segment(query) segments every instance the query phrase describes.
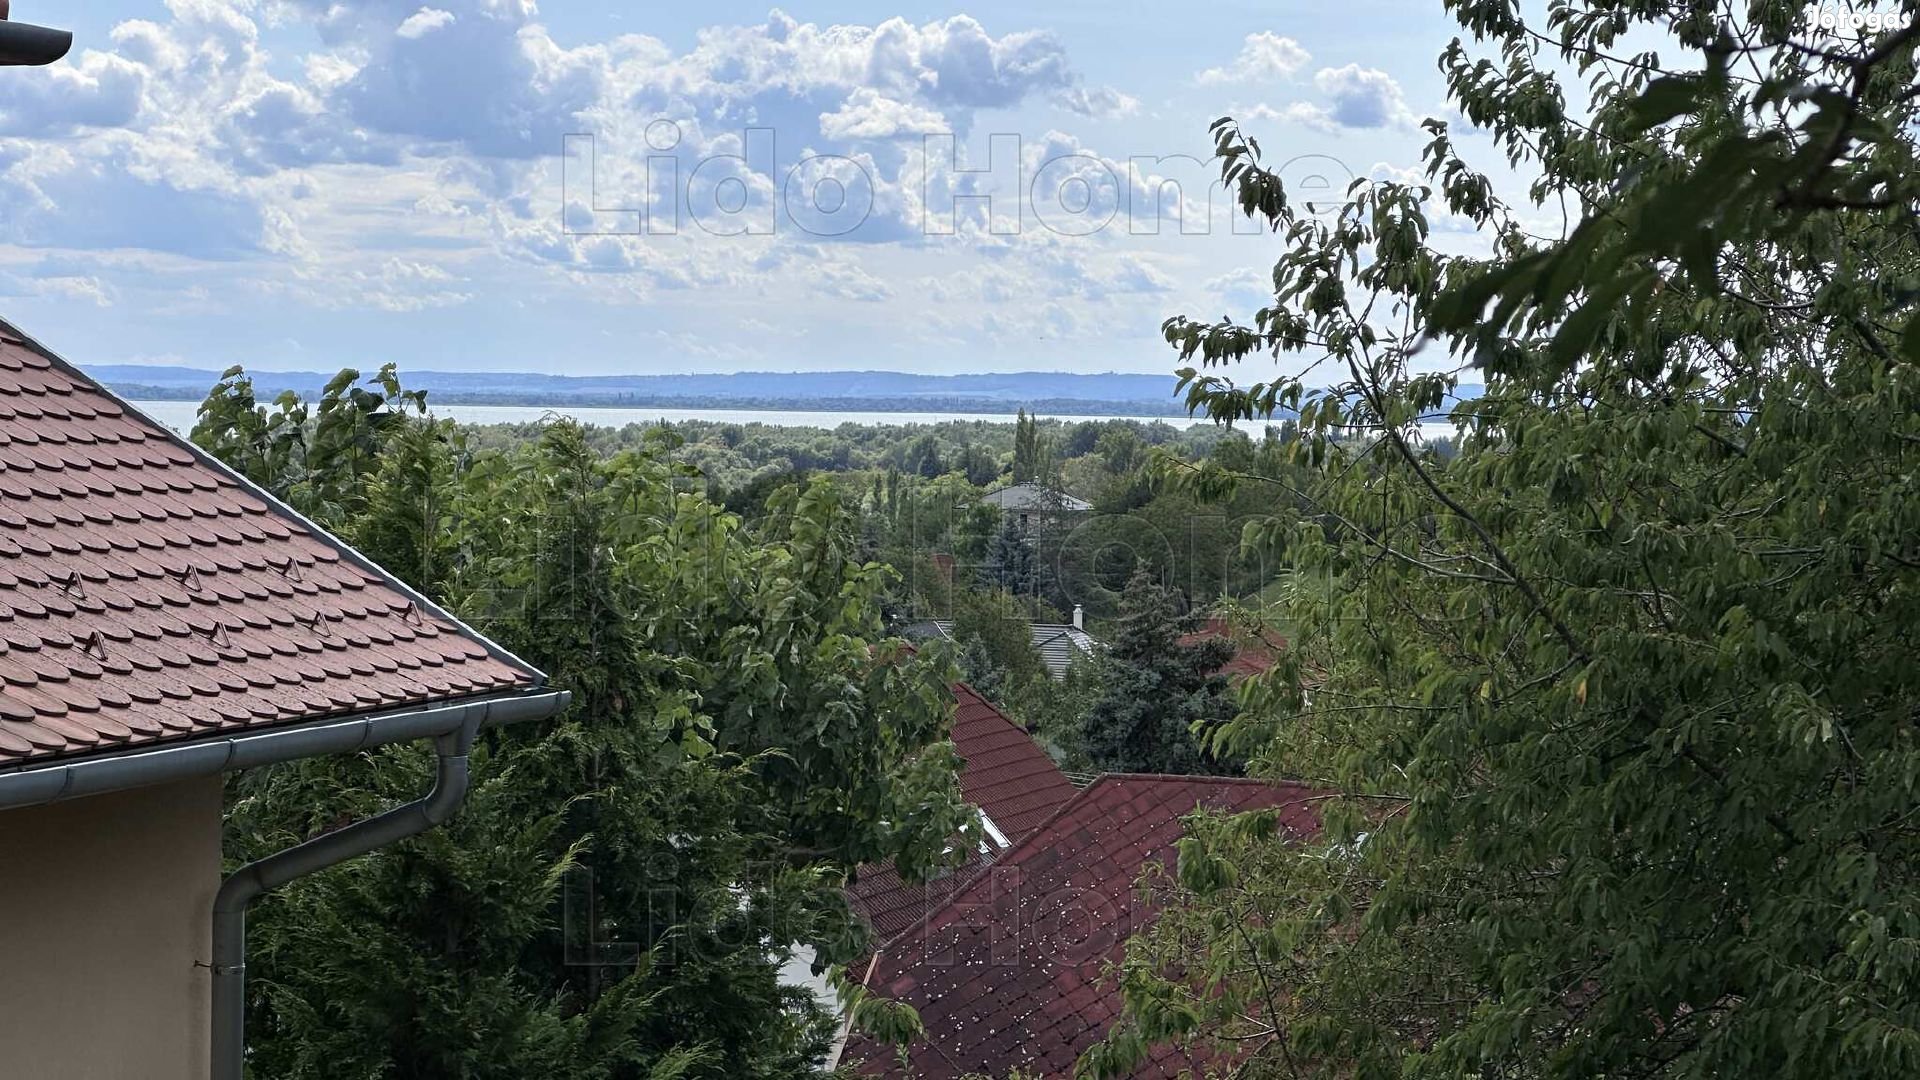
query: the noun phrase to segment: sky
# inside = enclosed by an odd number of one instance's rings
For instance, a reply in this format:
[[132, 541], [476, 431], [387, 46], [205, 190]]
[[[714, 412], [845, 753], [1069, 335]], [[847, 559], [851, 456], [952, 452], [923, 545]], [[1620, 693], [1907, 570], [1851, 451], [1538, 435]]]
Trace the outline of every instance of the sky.
[[1418, 121], [1447, 112], [1435, 59], [1456, 31], [1437, 0], [1103, 2], [664, 3], [564, 0], [13, 0], [13, 19], [75, 29], [74, 54], [52, 69], [0, 69], [0, 313], [74, 361], [311, 370], [378, 366], [580, 374], [881, 369], [935, 373], [1034, 370], [1171, 372], [1176, 360], [1158, 333], [1168, 315], [1248, 317], [1258, 306], [1280, 242], [1237, 221], [1213, 181], [1208, 122], [1234, 114], [1296, 188], [1410, 174], [1426, 141]]

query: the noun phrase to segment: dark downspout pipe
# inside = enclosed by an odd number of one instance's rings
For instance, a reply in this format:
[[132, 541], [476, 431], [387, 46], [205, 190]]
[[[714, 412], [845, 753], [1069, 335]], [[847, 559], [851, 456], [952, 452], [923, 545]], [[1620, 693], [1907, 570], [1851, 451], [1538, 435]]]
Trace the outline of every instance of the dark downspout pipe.
[[459, 730], [435, 737], [438, 758], [435, 785], [424, 798], [243, 866], [224, 881], [214, 903], [212, 953], [212, 1080], [242, 1080], [245, 1067], [245, 986], [246, 910], [255, 899], [280, 885], [427, 831], [449, 819], [464, 800], [469, 786], [468, 756], [483, 717], [475, 715]]

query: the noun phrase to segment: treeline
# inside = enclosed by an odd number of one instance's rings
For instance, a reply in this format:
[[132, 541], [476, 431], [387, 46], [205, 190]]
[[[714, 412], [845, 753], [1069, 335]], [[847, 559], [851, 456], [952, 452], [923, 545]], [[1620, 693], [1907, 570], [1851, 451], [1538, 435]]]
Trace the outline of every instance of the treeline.
[[[1050, 398], [1016, 399], [962, 395], [834, 396], [764, 396], [655, 394], [635, 392], [571, 392], [559, 398], [549, 392], [480, 391], [451, 389], [432, 392], [437, 404], [542, 408], [598, 408], [621, 409], [656, 408], [671, 410], [701, 409], [741, 411], [845, 413], [1004, 414], [1010, 419], [1019, 411], [1090, 417], [1185, 417], [1185, 408], [1173, 400]], [[156, 385], [117, 380], [110, 387], [129, 400], [172, 401], [198, 401], [204, 393], [200, 388], [175, 385]]]
[[[471, 796], [446, 828], [289, 886], [260, 902], [251, 920], [250, 1072], [271, 1077], [606, 1077], [687, 1080], [788, 1080], [814, 1072], [837, 1028], [811, 992], [782, 983], [779, 965], [800, 946], [832, 971], [870, 946], [839, 887], [857, 865], [892, 860], [908, 874], [933, 873], [977, 827], [961, 803], [949, 730], [951, 665], [940, 648], [907, 649], [882, 620], [890, 575], [861, 555], [858, 516], [827, 479], [786, 485], [748, 522], [709, 500], [662, 436], [601, 454], [578, 425], [559, 420], [511, 446], [477, 447], [459, 425], [429, 418], [388, 368], [367, 381], [345, 372], [314, 399], [261, 406], [244, 374], [233, 372], [209, 396], [195, 440], [545, 671], [575, 702], [557, 722], [489, 731], [474, 752]], [[226, 854], [237, 863], [283, 848], [417, 792], [433, 766], [419, 747], [393, 746], [350, 759], [320, 759], [241, 774], [229, 787]], [[874, 1001], [859, 1007], [862, 1024], [910, 1034], [913, 1021]]]
[[[1025, 423], [1023, 410], [1002, 421], [950, 420], [927, 424], [843, 424], [827, 427], [693, 420], [584, 428], [590, 447], [607, 454], [648, 442], [663, 425], [677, 436], [676, 454], [699, 469], [717, 494], [737, 489], [765, 472], [843, 472], [893, 470], [928, 480], [958, 472], [980, 487], [1011, 475], [1018, 423]], [[1210, 424], [1182, 426], [1130, 419], [1078, 420], [1047, 419], [1033, 422], [1051, 452], [1068, 459], [1089, 454], [1109, 432], [1127, 432], [1139, 446], [1165, 446], [1198, 455], [1228, 434], [1225, 428]], [[537, 438], [541, 423], [475, 426], [471, 436], [476, 445], [502, 447]]]

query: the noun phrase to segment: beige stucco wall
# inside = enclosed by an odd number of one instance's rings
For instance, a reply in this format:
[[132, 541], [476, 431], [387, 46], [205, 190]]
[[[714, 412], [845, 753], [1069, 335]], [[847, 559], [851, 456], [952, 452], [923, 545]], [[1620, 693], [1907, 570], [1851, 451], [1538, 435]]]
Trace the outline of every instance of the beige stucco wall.
[[219, 882], [221, 786], [217, 778], [26, 809], [0, 810], [0, 1077], [24, 1080], [204, 1080], [208, 1069], [210, 905]]

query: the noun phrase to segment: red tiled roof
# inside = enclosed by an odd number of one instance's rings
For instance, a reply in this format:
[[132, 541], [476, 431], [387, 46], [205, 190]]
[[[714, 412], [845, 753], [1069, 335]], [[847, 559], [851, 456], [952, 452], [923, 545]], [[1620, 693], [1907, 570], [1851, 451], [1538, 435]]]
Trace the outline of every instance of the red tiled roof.
[[[912, 1075], [927, 1080], [950, 1080], [972, 1073], [1000, 1078], [1016, 1068], [1044, 1078], [1070, 1077], [1076, 1059], [1105, 1034], [1120, 1012], [1118, 992], [1101, 982], [1104, 966], [1121, 958], [1126, 940], [1151, 924], [1157, 910], [1139, 897], [1136, 883], [1149, 859], [1172, 860], [1183, 816], [1202, 806], [1229, 812], [1282, 806], [1282, 824], [1294, 838], [1316, 834], [1320, 823], [1305, 787], [1229, 778], [1109, 775], [1101, 778], [993, 864], [964, 885], [921, 925], [885, 946], [866, 983], [877, 992], [915, 1007], [927, 1033], [910, 1051]], [[866, 1076], [906, 1076], [893, 1049], [856, 1035], [846, 1055]], [[1165, 1048], [1131, 1075], [1138, 1078], [1172, 1077], [1195, 1062]]]
[[527, 688], [541, 677], [413, 596], [403, 585], [244, 483], [168, 430], [128, 410], [98, 385], [0, 322], [0, 768], [320, 718]]
[[[953, 688], [957, 704], [952, 735], [964, 763], [960, 782], [967, 801], [979, 807], [1013, 845], [1074, 796], [1077, 791], [1034, 739], [969, 686], [958, 682]], [[982, 861], [977, 854], [968, 864], [939, 879], [925, 884], [908, 884], [890, 864], [862, 868], [857, 882], [847, 890], [856, 908], [883, 940], [904, 931], [926, 916], [931, 907], [975, 873]]]
[[1217, 672], [1233, 680], [1267, 671], [1274, 665], [1277, 651], [1285, 648], [1285, 640], [1276, 641], [1263, 638], [1250, 642], [1241, 640], [1235, 636], [1227, 620], [1218, 616], [1211, 616], [1201, 628], [1178, 639], [1180, 645], [1195, 645], [1207, 640], [1218, 639], [1230, 641], [1237, 647], [1235, 653]]

